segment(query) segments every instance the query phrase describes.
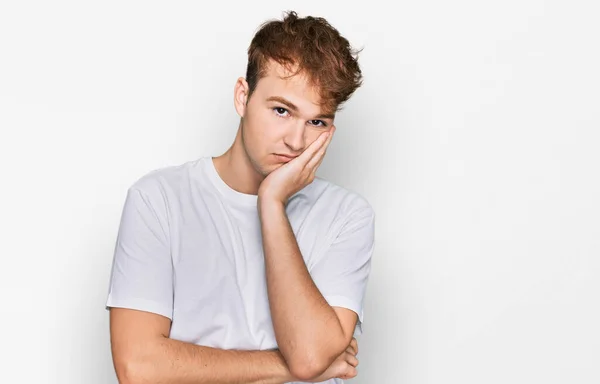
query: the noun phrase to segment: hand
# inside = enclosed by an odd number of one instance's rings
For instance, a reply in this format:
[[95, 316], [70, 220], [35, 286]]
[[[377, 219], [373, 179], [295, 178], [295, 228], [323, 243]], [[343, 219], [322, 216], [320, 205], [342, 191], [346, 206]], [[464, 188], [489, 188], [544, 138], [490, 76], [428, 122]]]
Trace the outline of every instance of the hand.
[[316, 171], [323, 159], [327, 149], [335, 131], [335, 126], [332, 126], [330, 132], [324, 132], [297, 157], [291, 160], [272, 172], [261, 182], [258, 192], [259, 199], [263, 200], [266, 199], [273, 200], [285, 204], [289, 198], [314, 180]]
[[350, 379], [356, 377], [358, 373], [356, 369], [358, 362], [356, 355], [358, 352], [358, 346], [357, 341], [354, 337], [346, 350], [340, 355], [336, 359], [325, 372], [318, 377], [309, 382], [316, 383], [326, 381], [333, 378]]

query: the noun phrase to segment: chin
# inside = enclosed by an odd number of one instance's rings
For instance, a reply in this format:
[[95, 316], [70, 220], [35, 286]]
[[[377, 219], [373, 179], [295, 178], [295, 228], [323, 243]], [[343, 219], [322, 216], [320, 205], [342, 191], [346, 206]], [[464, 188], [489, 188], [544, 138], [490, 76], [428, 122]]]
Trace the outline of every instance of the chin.
[[284, 164], [277, 161], [270, 155], [266, 155], [268, 156], [258, 158], [261, 160], [251, 159], [251, 162], [256, 172], [260, 174], [264, 177], [268, 176], [269, 174]]
[[264, 161], [266, 162], [257, 163], [255, 169], [258, 173], [265, 177], [273, 171], [278, 168], [278, 164], [271, 163]]
[[261, 173], [265, 176], [276, 170], [284, 164], [278, 163], [272, 163], [263, 167]]

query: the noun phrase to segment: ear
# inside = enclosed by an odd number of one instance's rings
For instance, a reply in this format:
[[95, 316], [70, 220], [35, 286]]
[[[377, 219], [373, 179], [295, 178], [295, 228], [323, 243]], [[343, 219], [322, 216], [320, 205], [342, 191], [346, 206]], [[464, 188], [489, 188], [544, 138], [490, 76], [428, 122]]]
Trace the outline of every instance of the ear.
[[234, 106], [239, 116], [243, 118], [244, 116], [248, 99], [249, 88], [248, 84], [244, 78], [240, 77], [236, 82], [234, 89]]

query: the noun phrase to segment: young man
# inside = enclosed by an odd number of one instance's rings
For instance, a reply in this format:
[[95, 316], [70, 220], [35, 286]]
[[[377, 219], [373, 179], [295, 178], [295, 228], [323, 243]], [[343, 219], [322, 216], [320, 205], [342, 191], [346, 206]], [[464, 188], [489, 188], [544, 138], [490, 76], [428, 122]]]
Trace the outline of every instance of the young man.
[[361, 195], [314, 176], [334, 133], [334, 114], [361, 83], [361, 71], [347, 41], [322, 18], [300, 18], [290, 11], [283, 20], [264, 23], [251, 42], [246, 79], [240, 77], [235, 84], [234, 105], [241, 118], [234, 144], [219, 157], [203, 157], [180, 165], [163, 168], [144, 175], [129, 188], [117, 237], [108, 298], [112, 352], [116, 373], [121, 383], [273, 383], [309, 382], [342, 383], [342, 379], [356, 376], [358, 346], [353, 336], [361, 333], [363, 303], [374, 244], [374, 210]]

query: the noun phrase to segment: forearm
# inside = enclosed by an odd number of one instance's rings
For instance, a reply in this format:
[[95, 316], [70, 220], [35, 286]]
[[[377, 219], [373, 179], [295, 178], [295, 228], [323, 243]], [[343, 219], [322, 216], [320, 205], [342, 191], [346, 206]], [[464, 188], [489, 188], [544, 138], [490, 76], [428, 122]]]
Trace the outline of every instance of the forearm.
[[297, 360], [309, 365], [317, 364], [321, 369], [325, 369], [331, 361], [322, 361], [333, 359], [346, 348], [345, 339], [341, 325], [335, 312], [323, 297], [313, 281], [307, 269], [285, 211], [285, 205], [270, 201], [261, 201], [259, 205], [265, 262], [267, 285], [271, 314], [278, 345], [292, 372], [297, 373], [293, 366]]
[[199, 384], [203, 383], [220, 384], [246, 383], [251, 384], [279, 384], [294, 380], [290, 373], [283, 357], [278, 350], [264, 351], [250, 351], [226, 350], [192, 344], [164, 337], [161, 337], [145, 347], [140, 349], [138, 356], [127, 363], [124, 372], [119, 377], [122, 384], [155, 383]]

